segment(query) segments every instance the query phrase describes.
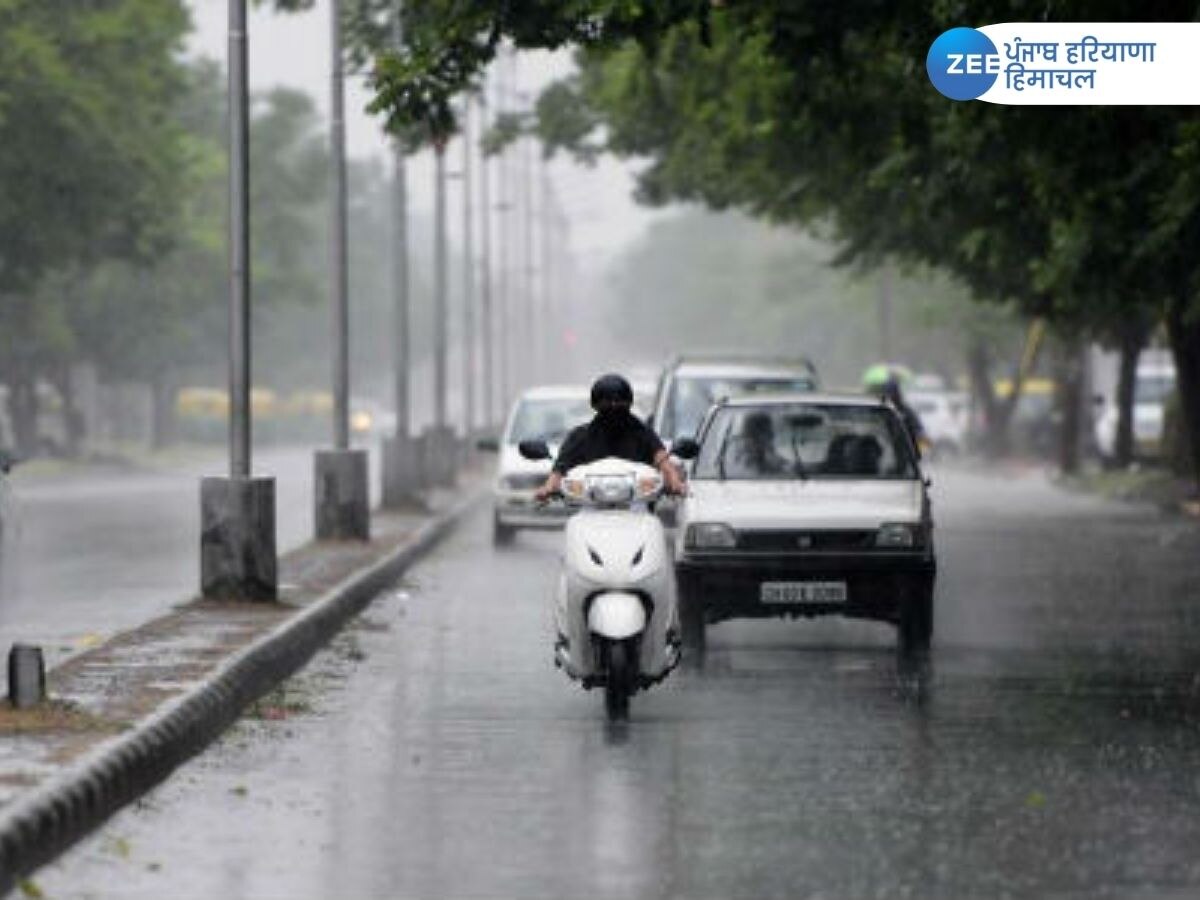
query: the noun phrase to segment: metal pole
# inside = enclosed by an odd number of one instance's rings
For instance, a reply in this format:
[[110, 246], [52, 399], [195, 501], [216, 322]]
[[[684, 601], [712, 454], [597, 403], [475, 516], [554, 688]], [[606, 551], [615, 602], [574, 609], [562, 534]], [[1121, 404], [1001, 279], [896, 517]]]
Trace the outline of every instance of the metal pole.
[[522, 319], [530, 324], [525, 341], [527, 352], [520, 354], [525, 361], [525, 376], [527, 381], [535, 381], [541, 368], [541, 337], [544, 333], [545, 323], [539, 314], [536, 292], [535, 271], [533, 170], [533, 138], [527, 137], [522, 140], [522, 162], [523, 264], [522, 288], [524, 293]]
[[231, 478], [249, 478], [251, 467], [250, 385], [251, 381], [250, 312], [249, 158], [248, 39], [246, 25], [246, 0], [229, 0], [229, 55], [228, 94], [230, 125], [229, 235], [230, 285], [229, 300], [230, 340], [229, 373], [230, 411], [229, 444]]
[[331, 259], [332, 328], [333, 345], [334, 444], [336, 450], [349, 449], [349, 348], [347, 245], [347, 216], [344, 97], [342, 51], [341, 0], [330, 0], [332, 73], [331, 81], [331, 157], [333, 184], [333, 209]]
[[475, 380], [476, 352], [474, 300], [474, 264], [471, 159], [472, 155], [471, 98], [469, 94], [464, 98], [462, 133], [463, 152], [462, 167], [463, 227], [463, 333], [461, 338], [463, 369], [464, 411], [464, 436], [469, 438], [475, 426]]
[[435, 376], [434, 380], [435, 426], [440, 434], [448, 424], [447, 406], [448, 376], [447, 367], [448, 323], [447, 292], [445, 143], [440, 141], [435, 146], [435, 195], [434, 226], [435, 238], [434, 257], [434, 350]]
[[[498, 375], [500, 416], [503, 420], [506, 405], [510, 403], [513, 387], [509, 333], [510, 289], [512, 234], [505, 220], [511, 208], [510, 195], [509, 149], [505, 148], [497, 158], [498, 204], [498, 229], [497, 294], [495, 315], [497, 328], [495, 340], [499, 355], [499, 371]], [[502, 55], [498, 69], [497, 100], [499, 114], [509, 111], [507, 87], [511, 68], [510, 52], [506, 49]]]
[[[410, 266], [409, 262], [406, 157], [401, 139], [397, 136], [393, 142], [393, 250], [392, 254], [393, 308], [393, 353], [396, 430], [395, 435], [398, 440], [407, 440], [411, 432], [411, 414], [409, 376], [410, 358]], [[394, 23], [394, 40], [398, 48], [402, 40], [401, 7], [397, 2]]]
[[[482, 208], [481, 225], [481, 270], [480, 275], [483, 390], [484, 423], [490, 427], [496, 422], [495, 357], [494, 328], [492, 300], [491, 224], [492, 218], [489, 171], [490, 167], [489, 157], [483, 156], [480, 163], [480, 203]], [[488, 125], [486, 87], [480, 97], [481, 131], [485, 131]]]

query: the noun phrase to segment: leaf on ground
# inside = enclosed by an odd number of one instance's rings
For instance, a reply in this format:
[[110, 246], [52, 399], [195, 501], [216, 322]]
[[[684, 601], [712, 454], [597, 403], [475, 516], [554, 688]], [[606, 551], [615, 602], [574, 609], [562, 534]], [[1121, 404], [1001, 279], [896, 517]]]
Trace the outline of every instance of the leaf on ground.
[[1025, 805], [1030, 808], [1040, 809], [1044, 807], [1046, 803], [1046, 796], [1041, 792], [1034, 789], [1027, 797], [1025, 801]]
[[44, 893], [36, 883], [31, 880], [22, 880], [17, 883], [23, 896], [36, 900], [40, 900], [45, 897]]

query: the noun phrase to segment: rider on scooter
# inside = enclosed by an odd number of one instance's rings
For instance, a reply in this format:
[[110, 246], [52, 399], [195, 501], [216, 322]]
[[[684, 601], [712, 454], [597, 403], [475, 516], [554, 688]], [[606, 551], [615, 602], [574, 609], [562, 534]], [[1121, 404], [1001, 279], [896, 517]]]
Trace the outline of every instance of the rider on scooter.
[[616, 374], [606, 374], [597, 379], [591, 388], [591, 405], [596, 414], [591, 421], [572, 430], [562, 444], [550, 475], [536, 494], [537, 501], [544, 502], [559, 491], [563, 477], [570, 468], [610, 457], [615, 457], [653, 466], [661, 472], [667, 492], [681, 494], [686, 490], [684, 481], [658, 436], [631, 412], [633, 392], [627, 380]]

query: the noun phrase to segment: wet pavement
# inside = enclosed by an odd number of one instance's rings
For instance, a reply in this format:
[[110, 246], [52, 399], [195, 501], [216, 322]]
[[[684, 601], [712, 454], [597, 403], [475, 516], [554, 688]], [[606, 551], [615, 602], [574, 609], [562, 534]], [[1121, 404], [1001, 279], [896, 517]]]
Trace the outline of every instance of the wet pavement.
[[1037, 474], [982, 476], [948, 472], [935, 475], [940, 565], [934, 671], [926, 692], [916, 696], [896, 676], [892, 629], [867, 623], [727, 623], [713, 628], [704, 667], [677, 672], [663, 686], [634, 698], [632, 721], [617, 727], [604, 723], [601, 697], [571, 685], [551, 667], [548, 598], [559, 536], [523, 534], [512, 548], [494, 552], [484, 511], [347, 630], [312, 666], [173, 779], [34, 879], [47, 897], [1080, 897], [1192, 897], [1200, 895], [1200, 619], [1200, 527], [1193, 521], [1059, 492]]
[[[211, 461], [180, 467], [173, 471], [87, 472], [28, 477], [18, 468], [8, 486], [3, 536], [0, 540], [0, 647], [5, 653], [13, 641], [29, 641], [43, 646], [51, 665], [120, 631], [131, 628], [197, 594], [199, 586], [199, 477], [221, 471], [223, 461], [216, 450]], [[277, 477], [277, 545], [282, 554], [312, 538], [312, 449], [269, 448], [255, 454], [256, 470]], [[378, 477], [372, 477], [372, 488], [377, 491]], [[377, 453], [372, 452], [372, 464], [378, 466]]]

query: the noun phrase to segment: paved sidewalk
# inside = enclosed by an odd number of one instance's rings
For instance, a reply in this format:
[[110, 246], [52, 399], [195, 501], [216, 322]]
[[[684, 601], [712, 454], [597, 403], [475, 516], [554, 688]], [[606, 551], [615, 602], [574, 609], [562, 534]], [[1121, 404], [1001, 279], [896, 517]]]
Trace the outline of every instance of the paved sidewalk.
[[449, 531], [457, 517], [478, 498], [481, 481], [469, 475], [458, 490], [437, 492], [428, 499], [428, 511], [373, 513], [371, 542], [312, 542], [282, 557], [280, 564], [281, 597], [278, 603], [256, 604], [193, 600], [90, 651], [75, 656], [49, 672], [49, 701], [38, 709], [17, 711], [0, 701], [0, 893], [12, 885], [15, 876], [30, 869], [29, 848], [36, 847], [34, 865], [44, 862], [118, 808], [168, 775], [175, 766], [199, 750], [240, 713], [242, 707], [299, 667], [389, 580]]

